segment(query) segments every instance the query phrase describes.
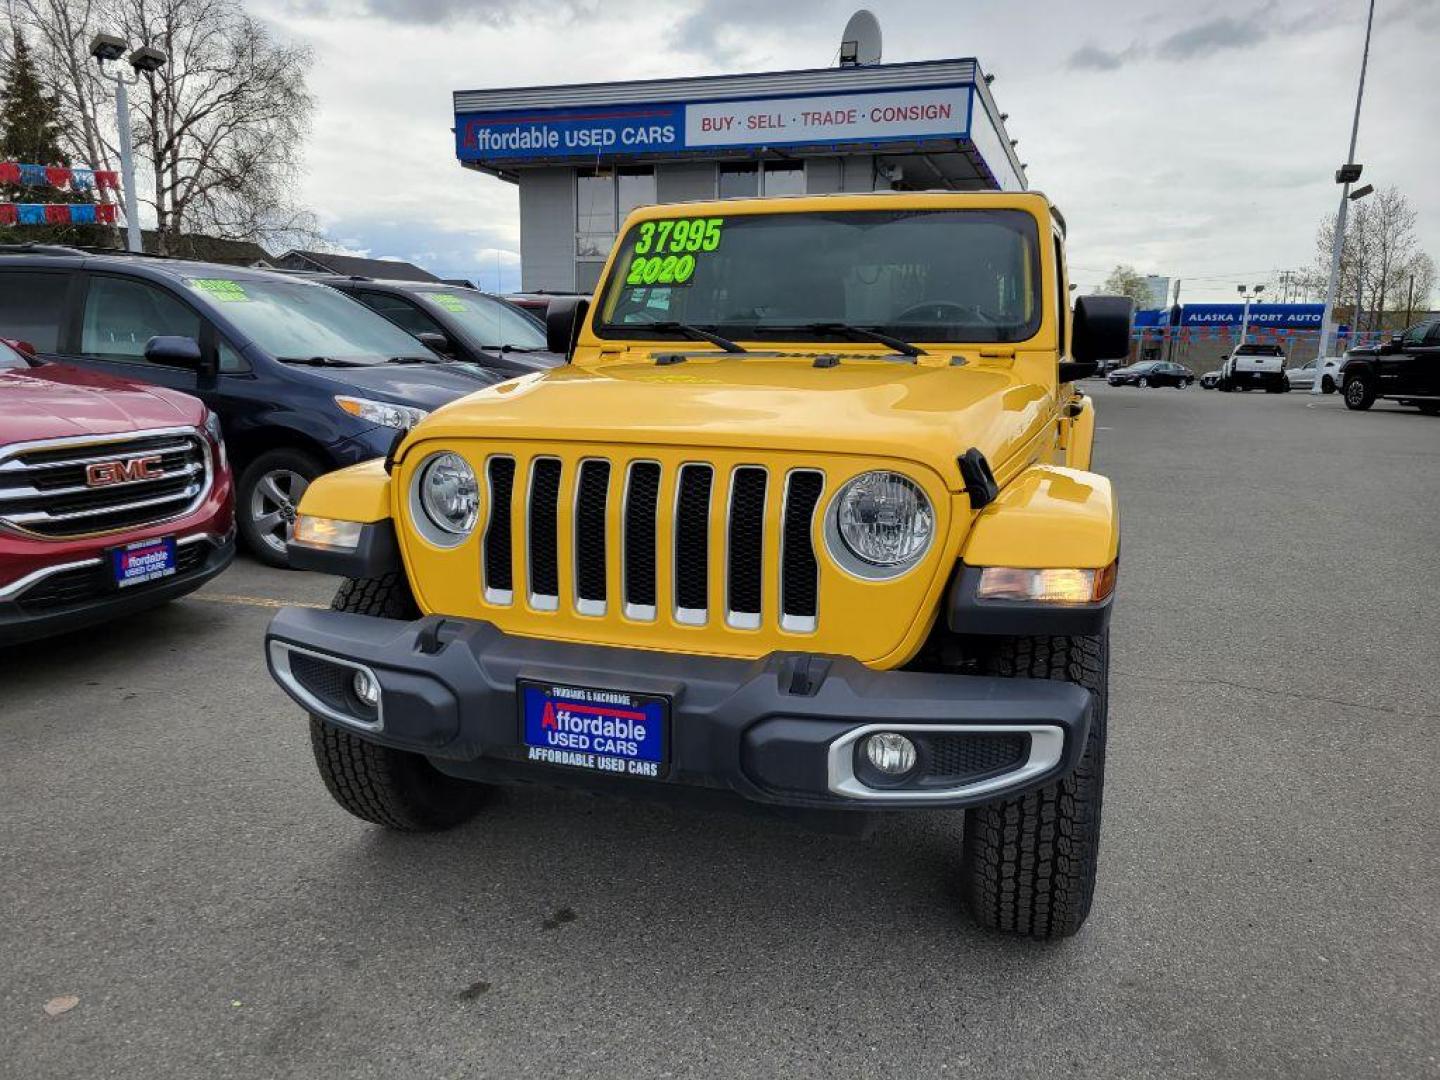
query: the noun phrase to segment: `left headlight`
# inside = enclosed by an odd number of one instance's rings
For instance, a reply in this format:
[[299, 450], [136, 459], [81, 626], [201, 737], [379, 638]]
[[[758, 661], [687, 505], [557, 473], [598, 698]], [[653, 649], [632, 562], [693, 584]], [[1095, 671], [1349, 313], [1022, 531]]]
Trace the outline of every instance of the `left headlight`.
[[897, 472], [875, 471], [859, 475], [842, 486], [833, 499], [825, 520], [827, 545], [833, 558], [843, 567], [861, 578], [882, 579], [898, 576], [921, 561], [934, 540], [935, 523], [932, 505], [918, 484]]
[[218, 458], [217, 466], [222, 469], [228, 464], [225, 444], [220, 419], [215, 412], [207, 410], [204, 421], [204, 426], [206, 431], [216, 448]]
[[341, 395], [334, 398], [335, 403], [342, 411], [368, 422], [395, 429], [406, 430], [416, 425], [428, 415], [427, 410], [368, 399]]
[[479, 491], [475, 473], [463, 458], [452, 452], [442, 452], [433, 455], [424, 461], [416, 472], [411, 497], [412, 517], [417, 527], [428, 540], [440, 546], [453, 546], [464, 540], [474, 529], [479, 512]]

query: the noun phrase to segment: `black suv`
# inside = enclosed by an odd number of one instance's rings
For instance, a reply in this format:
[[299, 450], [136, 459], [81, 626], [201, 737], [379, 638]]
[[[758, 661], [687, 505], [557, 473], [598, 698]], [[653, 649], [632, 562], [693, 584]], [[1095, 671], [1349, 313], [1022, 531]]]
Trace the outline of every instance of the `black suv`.
[[510, 377], [514, 373], [443, 359], [383, 318], [331, 288], [301, 278], [228, 266], [142, 256], [91, 253], [64, 247], [25, 245], [0, 248], [0, 336], [26, 340], [42, 358], [193, 393], [218, 414], [237, 477], [237, 524], [249, 549], [264, 562], [282, 567], [300, 496], [313, 478], [332, 469], [385, 455], [396, 435], [442, 404]]
[[519, 375], [560, 365], [565, 357], [547, 351], [545, 325], [532, 314], [504, 300], [463, 286], [328, 275], [311, 278], [341, 291], [363, 303], [442, 355]]
[[1440, 415], [1440, 318], [1415, 325], [1381, 345], [1351, 349], [1340, 372], [1345, 403], [1351, 410], [1367, 410], [1378, 399], [1394, 400], [1403, 405], [1413, 405], [1429, 415]]

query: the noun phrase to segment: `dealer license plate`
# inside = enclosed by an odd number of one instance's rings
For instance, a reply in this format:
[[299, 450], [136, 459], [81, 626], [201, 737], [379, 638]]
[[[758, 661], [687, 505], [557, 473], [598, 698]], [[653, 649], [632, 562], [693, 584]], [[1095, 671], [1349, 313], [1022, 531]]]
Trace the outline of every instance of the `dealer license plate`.
[[668, 698], [621, 691], [522, 681], [519, 684], [521, 738], [529, 761], [641, 778], [663, 778], [668, 768]]
[[176, 571], [176, 545], [174, 537], [163, 537], [134, 543], [111, 550], [112, 568], [116, 585], [121, 588], [152, 581], [174, 575]]

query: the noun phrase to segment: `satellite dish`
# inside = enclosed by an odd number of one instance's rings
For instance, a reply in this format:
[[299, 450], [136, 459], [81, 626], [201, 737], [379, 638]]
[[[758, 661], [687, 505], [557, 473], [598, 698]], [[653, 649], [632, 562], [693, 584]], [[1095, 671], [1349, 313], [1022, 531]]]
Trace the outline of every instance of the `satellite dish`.
[[881, 60], [881, 29], [876, 16], [868, 10], [860, 9], [850, 18], [843, 32], [839, 56], [840, 66], [865, 66], [879, 64]]

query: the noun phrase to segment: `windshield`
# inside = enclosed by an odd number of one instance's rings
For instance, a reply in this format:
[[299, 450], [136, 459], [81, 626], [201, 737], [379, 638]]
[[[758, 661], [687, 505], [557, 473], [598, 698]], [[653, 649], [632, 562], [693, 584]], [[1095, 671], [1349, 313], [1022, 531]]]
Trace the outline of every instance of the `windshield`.
[[31, 366], [22, 354], [3, 341], [0, 341], [0, 371], [27, 369]]
[[235, 280], [215, 278], [185, 280], [187, 286], [213, 302], [245, 335], [271, 355], [283, 359], [306, 359], [323, 357], [355, 363], [382, 363], [394, 357], [433, 356], [425, 347], [383, 317], [328, 286], [305, 282], [247, 277]]
[[544, 329], [537, 319], [501, 300], [474, 291], [417, 289], [416, 291], [451, 315], [483, 346], [509, 346], [521, 349], [543, 349], [547, 346]]
[[601, 337], [673, 337], [673, 332], [644, 330], [647, 323], [679, 322], [738, 339], [802, 340], [841, 335], [817, 330], [813, 324], [844, 324], [868, 328], [913, 342], [1006, 342], [1026, 339], [1037, 331], [1041, 316], [1037, 226], [1030, 214], [1005, 209], [805, 212], [644, 221], [627, 231], [606, 286], [596, 328]]

